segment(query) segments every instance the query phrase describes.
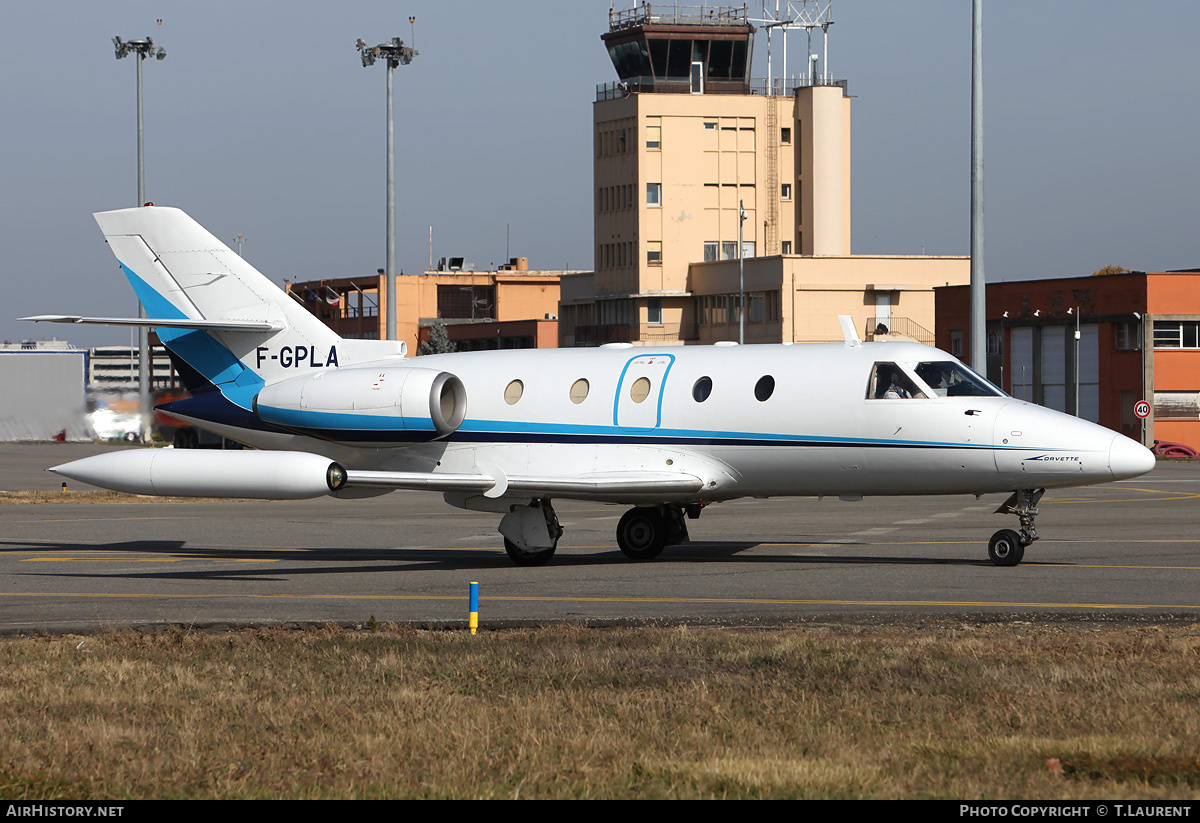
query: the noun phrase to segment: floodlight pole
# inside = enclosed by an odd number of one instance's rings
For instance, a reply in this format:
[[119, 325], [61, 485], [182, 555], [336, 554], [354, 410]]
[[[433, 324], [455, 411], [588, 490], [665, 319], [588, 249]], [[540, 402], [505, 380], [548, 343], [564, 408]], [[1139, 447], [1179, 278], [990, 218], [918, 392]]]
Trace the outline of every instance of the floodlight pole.
[[739, 238], [738, 249], [739, 271], [739, 334], [738, 341], [739, 345], [744, 344], [745, 314], [744, 273], [744, 243], [743, 239], [744, 227], [744, 222], [747, 216], [743, 206], [743, 201], [739, 199]]
[[1080, 342], [1081, 338], [1080, 315], [1080, 307], [1076, 305], [1075, 310], [1076, 327], [1074, 333], [1074, 416], [1079, 417], [1080, 413], [1080, 400], [1079, 396], [1080, 388]]
[[[116, 58], [121, 59], [130, 54], [135, 54], [137, 85], [137, 145], [138, 207], [143, 206], [146, 202], [144, 172], [143, 83], [142, 61], [153, 54], [160, 61], [166, 57], [165, 49], [160, 47], [156, 50], [152, 39], [122, 41], [119, 36], [113, 38]], [[138, 330], [139, 392], [139, 407], [141, 436], [144, 443], [149, 443], [152, 436], [149, 373], [149, 355], [148, 328], [142, 325]], [[138, 312], [140, 319], [148, 316], [139, 298]]]
[[970, 254], [970, 366], [981, 375], [987, 377], [986, 310], [986, 282], [984, 262], [984, 212], [982, 34], [982, 0], [973, 0], [972, 61], [971, 157]]
[[418, 53], [415, 49], [405, 46], [400, 38], [393, 38], [390, 42], [369, 48], [361, 38], [356, 43], [364, 67], [372, 66], [377, 58], [384, 58], [387, 67], [386, 88], [386, 201], [386, 265], [387, 323], [386, 335], [389, 340], [397, 340], [396, 306], [395, 227], [393, 76], [393, 69], [401, 65], [408, 65]]

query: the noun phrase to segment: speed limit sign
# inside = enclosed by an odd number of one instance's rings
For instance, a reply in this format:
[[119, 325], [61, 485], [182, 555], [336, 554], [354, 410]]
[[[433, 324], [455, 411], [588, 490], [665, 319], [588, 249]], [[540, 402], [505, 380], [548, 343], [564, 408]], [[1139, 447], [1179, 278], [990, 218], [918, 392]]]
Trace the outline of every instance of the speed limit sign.
[[1144, 419], [1148, 417], [1151, 411], [1150, 405], [1147, 401], [1143, 400], [1135, 404], [1134, 412], [1137, 417], [1141, 419]]

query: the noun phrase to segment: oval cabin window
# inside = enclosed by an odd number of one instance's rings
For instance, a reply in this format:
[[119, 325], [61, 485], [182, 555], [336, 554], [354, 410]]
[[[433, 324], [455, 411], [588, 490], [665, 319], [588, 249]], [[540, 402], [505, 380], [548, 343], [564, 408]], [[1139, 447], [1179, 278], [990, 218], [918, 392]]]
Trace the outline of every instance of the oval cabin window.
[[692, 392], [694, 400], [699, 403], [704, 402], [710, 396], [712, 389], [712, 381], [710, 377], [704, 376], [698, 380], [694, 384]]
[[651, 384], [648, 378], [644, 377], [640, 377], [631, 385], [630, 392], [631, 399], [636, 403], [641, 403], [649, 396]]
[[579, 404], [583, 402], [588, 395], [589, 389], [589, 382], [585, 379], [579, 379], [575, 381], [570, 390], [570, 399], [572, 403]]
[[775, 382], [773, 377], [769, 375], [765, 375], [757, 381], [754, 392], [756, 399], [761, 402], [765, 401], [772, 396], [775, 386]]
[[504, 396], [505, 402], [510, 405], [515, 405], [521, 398], [523, 394], [523, 383], [519, 380], [512, 380], [505, 389]]

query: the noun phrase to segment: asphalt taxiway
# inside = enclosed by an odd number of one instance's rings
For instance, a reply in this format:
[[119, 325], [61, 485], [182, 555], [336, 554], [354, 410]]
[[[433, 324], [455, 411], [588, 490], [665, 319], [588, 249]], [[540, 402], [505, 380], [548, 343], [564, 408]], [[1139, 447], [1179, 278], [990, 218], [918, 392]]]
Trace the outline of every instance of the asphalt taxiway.
[[[1042, 536], [1016, 568], [997, 568], [987, 560], [986, 541], [995, 530], [1015, 527], [1016, 517], [992, 514], [1005, 496], [872, 498], [856, 503], [809, 499], [744, 500], [710, 506], [691, 526], [692, 543], [668, 548], [655, 562], [631, 563], [616, 549], [613, 531], [624, 508], [586, 503], [555, 503], [566, 531], [551, 566], [519, 569], [507, 559], [495, 528], [499, 516], [451, 509], [435, 493], [397, 492], [370, 500], [277, 502], [161, 502], [141, 497], [118, 503], [8, 503], [0, 507], [0, 632], [28, 632], [181, 625], [204, 629], [227, 626], [395, 621], [423, 625], [466, 625], [469, 582], [480, 582], [482, 626], [530, 622], [706, 622], [771, 624], [818, 618], [874, 620], [903, 615], [1042, 616], [1200, 618], [1200, 463], [1160, 463], [1152, 473], [1136, 480], [1046, 493], [1037, 524]], [[61, 480], [43, 468], [103, 450], [90, 444], [0, 445], [0, 490], [58, 489]]]

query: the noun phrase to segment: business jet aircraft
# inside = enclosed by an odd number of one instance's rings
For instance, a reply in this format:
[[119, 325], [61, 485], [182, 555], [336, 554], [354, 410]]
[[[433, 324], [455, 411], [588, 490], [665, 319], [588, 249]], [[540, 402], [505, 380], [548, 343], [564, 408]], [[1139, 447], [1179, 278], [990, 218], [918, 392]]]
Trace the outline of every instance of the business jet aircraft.
[[407, 359], [404, 343], [342, 339], [179, 209], [150, 206], [96, 214], [101, 230], [149, 316], [145, 320], [49, 315], [23, 319], [154, 326], [193, 395], [160, 407], [174, 416], [259, 449], [255, 451], [125, 450], [67, 463], [51, 470], [92, 485], [138, 494], [289, 499], [374, 496], [398, 489], [436, 490], [453, 506], [502, 514], [498, 527], [510, 558], [521, 566], [538, 566], [550, 561], [562, 532], [552, 504], [556, 497], [631, 505], [617, 527], [617, 544], [627, 557], [643, 561], [688, 538], [687, 519], [696, 519], [705, 505], [741, 497], [915, 495], [1012, 492], [998, 511], [1018, 515], [1020, 528], [996, 531], [988, 552], [995, 564], [1014, 567], [1034, 540], [1038, 500], [1047, 488], [1078, 486], [1140, 476], [1155, 465], [1147, 448], [1100, 426], [1007, 396], [953, 357], [918, 343], [861, 343], [848, 317], [842, 319], [845, 343], [646, 348], [617, 343], [590, 349], [502, 351], [446, 354]]

